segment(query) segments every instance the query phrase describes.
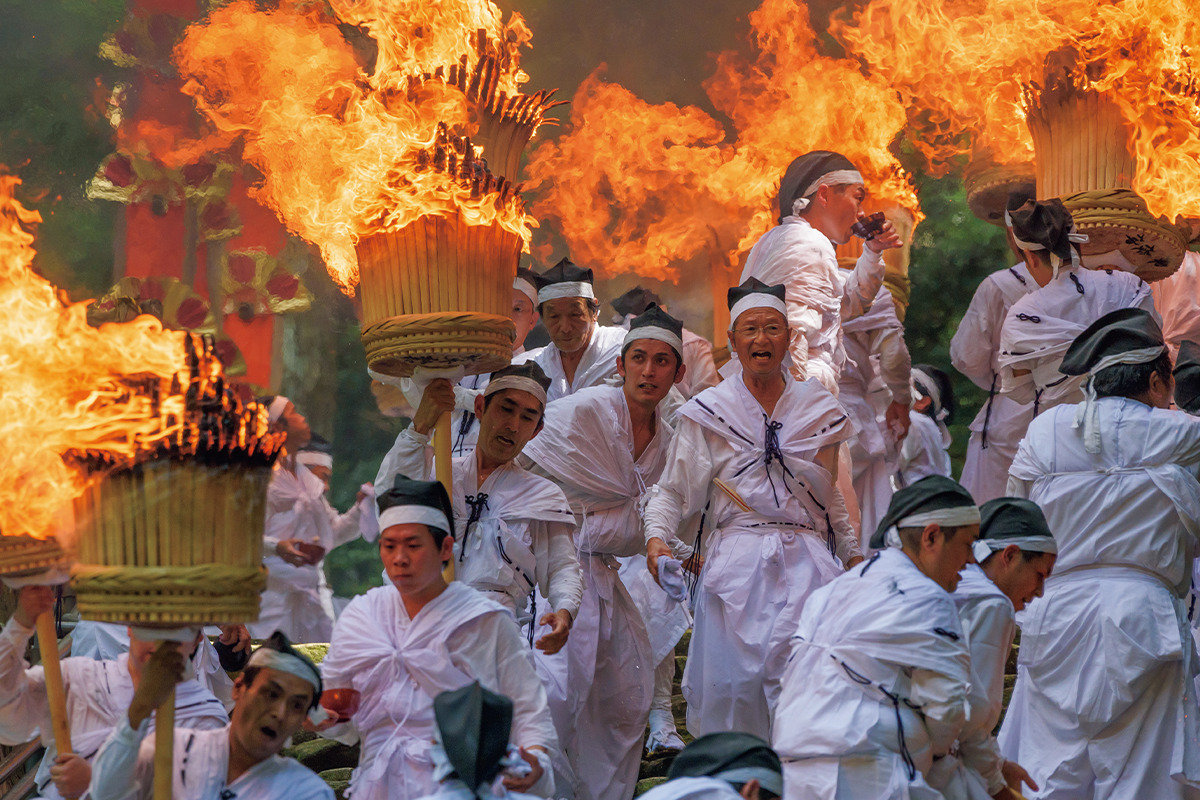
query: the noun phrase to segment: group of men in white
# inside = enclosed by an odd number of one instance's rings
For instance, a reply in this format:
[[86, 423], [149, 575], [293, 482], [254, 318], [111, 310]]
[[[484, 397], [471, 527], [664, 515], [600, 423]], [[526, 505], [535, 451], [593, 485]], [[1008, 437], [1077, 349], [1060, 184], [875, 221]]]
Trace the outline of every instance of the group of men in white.
[[[63, 663], [77, 754], [48, 754], [37, 784], [43, 797], [149, 798], [153, 767], [152, 712], [178, 682], [174, 772], [177, 799], [329, 798], [328, 786], [279, 752], [301, 726], [361, 749], [347, 795], [357, 800], [523, 796], [625, 800], [633, 795], [644, 750], [679, 749], [668, 780], [644, 796], [655, 798], [1041, 798], [1200, 798], [1200, 731], [1188, 603], [1200, 510], [1200, 348], [1185, 343], [1196, 267], [1189, 258], [1174, 286], [1152, 289], [1127, 271], [1083, 268], [1071, 216], [1059, 202], [1012, 196], [1006, 217], [1011, 245], [1024, 261], [982, 283], [950, 348], [954, 365], [990, 395], [972, 430], [962, 485], [950, 479], [945, 419], [954, 409], [949, 378], [931, 367], [913, 367], [884, 277], [883, 251], [901, 243], [890, 223], [868, 234], [857, 264], [839, 269], [834, 247], [853, 236], [867, 188], [851, 161], [820, 150], [797, 158], [780, 181], [779, 223], [752, 248], [739, 286], [728, 289], [730, 359], [717, 371], [710, 347], [640, 288], [614, 302], [618, 325], [601, 326], [591, 272], [565, 260], [540, 275], [521, 269], [513, 286], [514, 363], [488, 376], [410, 382], [413, 416], [348, 515], [324, 501], [329, 457], [310, 448], [308, 426], [285, 397], [266, 401], [288, 442], [269, 493], [267, 563], [271, 576], [257, 629], [222, 628], [215, 647], [193, 630], [168, 648], [131, 629], [127, 654], [96, 662], [78, 654]], [[54, 602], [46, 587], [26, 587], [0, 638], [0, 743], [49, 735], [43, 674], [21, 661], [37, 615]], [[378, 544], [384, 584], [352, 599], [336, 619], [320, 574], [323, 555], [361, 530]], [[445, 413], [453, 414], [453, 487], [436, 483], [430, 435]], [[670, 710], [676, 645], [692, 629], [682, 687], [692, 744], [685, 747]], [[1000, 731], [1005, 671], [1018, 625], [1022, 629], [1015, 689]], [[288, 641], [330, 641], [319, 668]], [[528, 352], [522, 344], [540, 317], [551, 344]], [[219, 702], [218, 676], [214, 664], [241, 672]], [[1154, 303], [1173, 308], [1166, 337]], [[268, 642], [249, 655], [250, 632]]]

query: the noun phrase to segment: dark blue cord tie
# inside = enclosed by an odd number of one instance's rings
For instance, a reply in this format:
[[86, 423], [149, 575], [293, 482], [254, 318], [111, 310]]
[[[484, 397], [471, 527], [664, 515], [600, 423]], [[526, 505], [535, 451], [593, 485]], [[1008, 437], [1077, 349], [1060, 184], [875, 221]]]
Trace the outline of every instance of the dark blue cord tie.
[[463, 536], [462, 545], [460, 551], [460, 564], [465, 554], [466, 544], [470, 531], [471, 527], [479, 521], [482, 515], [483, 510], [488, 508], [488, 494], [481, 492], [475, 495], [468, 495], [464, 498], [466, 502], [470, 507], [470, 512], [463, 530]]

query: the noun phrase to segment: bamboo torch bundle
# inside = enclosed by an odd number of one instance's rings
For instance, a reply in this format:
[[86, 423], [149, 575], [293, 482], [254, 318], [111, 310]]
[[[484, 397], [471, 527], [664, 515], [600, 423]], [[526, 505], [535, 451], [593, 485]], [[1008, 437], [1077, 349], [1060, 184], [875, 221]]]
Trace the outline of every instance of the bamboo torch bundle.
[[1037, 194], [1040, 199], [1059, 197], [1072, 213], [1078, 230], [1090, 238], [1080, 249], [1085, 266], [1117, 268], [1138, 273], [1144, 280], [1154, 281], [1171, 275], [1180, 265], [1191, 233], [1164, 218], [1150, 215], [1143, 200], [1130, 188], [1138, 170], [1129, 127], [1115, 101], [1090, 87], [1079, 68], [1074, 51], [1067, 49], [1048, 56], [1044, 84], [1026, 86], [1027, 123], [1034, 141]]

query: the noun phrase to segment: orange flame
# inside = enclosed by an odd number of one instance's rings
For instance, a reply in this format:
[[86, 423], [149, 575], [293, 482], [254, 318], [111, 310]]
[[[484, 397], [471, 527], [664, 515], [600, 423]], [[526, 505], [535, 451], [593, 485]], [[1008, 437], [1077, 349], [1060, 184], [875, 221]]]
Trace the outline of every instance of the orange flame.
[[574, 96], [570, 132], [536, 149], [529, 167], [537, 217], [555, 218], [575, 260], [609, 274], [631, 272], [651, 278], [678, 280], [680, 265], [707, 249], [714, 264], [733, 265], [776, 220], [775, 196], [779, 179], [792, 159], [812, 149], [841, 151], [859, 167], [874, 198], [910, 209], [920, 219], [916, 191], [889, 148], [907, 120], [897, 94], [876, 77], [864, 73], [856, 62], [820, 56], [806, 7], [795, 0], [766, 0], [750, 17], [755, 57], [749, 61], [730, 51], [719, 55], [715, 73], [703, 84], [715, 107], [733, 121], [733, 136], [700, 108], [648, 104], [621, 87], [604, 83], [594, 74]]
[[496, 6], [487, 0], [445, 0], [433, 4], [416, 0], [336, 0], [330, 4], [342, 22], [366, 27], [378, 48], [373, 71], [366, 73], [353, 46], [343, 37], [338, 20], [297, 0], [283, 3], [278, 11], [261, 11], [250, 0], [242, 0], [213, 12], [207, 22], [191, 26], [174, 54], [181, 73], [189, 80], [184, 89], [217, 129], [243, 137], [245, 157], [266, 175], [256, 197], [275, 210], [291, 231], [319, 246], [331, 274], [348, 293], [359, 281], [354, 245], [362, 236], [399, 229], [425, 215], [461, 215], [469, 225], [498, 224], [528, 241], [530, 222], [518, 197], [510, 191], [482, 191], [444, 171], [423, 169], [422, 164], [433, 158], [441, 123], [454, 135], [471, 135], [479, 127], [463, 89], [448, 81], [426, 79], [473, 67], [485, 55], [496, 59], [498, 90], [515, 93], [525, 77], [519, 68], [518, 50], [529, 41], [529, 30], [517, 14], [504, 23]]
[[[87, 303], [66, 304], [51, 284], [31, 270], [34, 236], [24, 228], [40, 221], [40, 215], [23, 207], [13, 196], [19, 179], [0, 175], [0, 305], [5, 311], [0, 329], [0, 439], [5, 445], [0, 455], [0, 485], [5, 486], [4, 503], [0, 504], [0, 533], [47, 538], [55, 533], [56, 518], [83, 489], [87, 475], [66, 465], [62, 459], [75, 450], [109, 463], [131, 463], [180, 436], [189, 417], [185, 391], [189, 386], [190, 372], [185, 352], [187, 333], [163, 330], [157, 319], [143, 315], [128, 323], [91, 327], [86, 320]], [[219, 366], [211, 366], [210, 382], [220, 378]], [[267, 434], [264, 427], [251, 431], [256, 437]]]
[[[1097, 3], [1093, 0], [1065, 0], [1051, 4], [1014, 0], [953, 0], [931, 3], [921, 0], [874, 0], [854, 18], [834, 25], [838, 35], [866, 60], [874, 72], [889, 76], [910, 106], [919, 135], [913, 141], [936, 169], [946, 171], [955, 159], [971, 151], [986, 153], [998, 163], [1015, 163], [1032, 159], [1032, 142], [1025, 123], [1024, 89], [1062, 80], [1112, 97], [1130, 127], [1139, 167], [1133, 188], [1144, 198], [1153, 214], [1200, 216], [1200, 117], [1196, 81], [1200, 23], [1193, 0], [1164, 0]], [[1078, 52], [1077, 67], [1068, 75], [1046, 71], [1048, 55], [1066, 50]]]

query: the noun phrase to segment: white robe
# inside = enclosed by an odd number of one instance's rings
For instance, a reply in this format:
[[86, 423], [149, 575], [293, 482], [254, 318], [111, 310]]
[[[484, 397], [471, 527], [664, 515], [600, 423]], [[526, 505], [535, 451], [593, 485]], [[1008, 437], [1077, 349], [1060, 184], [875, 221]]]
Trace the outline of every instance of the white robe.
[[534, 654], [539, 668], [547, 684], [562, 743], [578, 782], [576, 796], [599, 800], [624, 800], [632, 795], [637, 782], [645, 730], [652, 697], [656, 663], [642, 613], [619, 576], [616, 556], [635, 556], [645, 550], [639, 522], [640, 505], [647, 486], [659, 480], [673, 430], [660, 416], [655, 435], [638, 459], [634, 460], [632, 423], [623, 387], [601, 386], [585, 389], [548, 405], [544, 430], [527, 445], [523, 454], [561, 484], [581, 522], [576, 539], [585, 578], [584, 602], [564, 650], [552, 656]]
[[968, 719], [959, 736], [956, 753], [946, 756], [936, 763], [929, 778], [942, 792], [947, 800], [987, 800], [1005, 787], [1005, 781], [1001, 769], [1005, 761], [993, 733], [1002, 713], [1005, 667], [1016, 631], [1015, 612], [1011, 600], [987, 577], [979, 566], [971, 563], [963, 570], [961, 580], [952, 596], [969, 646], [971, 668]]
[[941, 798], [923, 779], [936, 757], [947, 753], [966, 721], [970, 671], [969, 652], [951, 596], [922, 573], [905, 553], [890, 547], [811, 594], [801, 618], [784, 678], [772, 744], [784, 763], [784, 790], [786, 799], [863, 800]]
[[[226, 780], [229, 764], [229, 727], [213, 730], [176, 729], [173, 743], [174, 757], [173, 800], [333, 800], [334, 794], [329, 785], [308, 768], [289, 758], [273, 755], [257, 764], [229, 784]], [[146, 735], [150, 729], [149, 718], [136, 730], [130, 727], [128, 716], [124, 716], [104, 745], [94, 765], [91, 787], [91, 800], [150, 800], [153, 796], [155, 737]]]
[[[12, 617], [0, 632], [0, 744], [15, 746], [29, 741], [40, 734], [47, 751], [34, 781], [41, 797], [56, 800], [61, 797], [48, 776], [57, 754], [53, 736], [42, 666], [30, 667], [22, 658], [35, 629], [22, 626]], [[70, 657], [61, 661], [68, 720], [74, 752], [92, 762], [105, 739], [126, 715], [134, 690], [128, 666], [128, 654], [122, 654], [115, 660], [98, 661], [87, 657]], [[178, 684], [176, 695], [176, 723], [183, 727], [220, 728], [229, 722], [221, 702], [195, 679]]]
[[936, 475], [951, 477], [951, 461], [948, 451], [951, 441], [950, 433], [944, 424], [934, 420], [926, 414], [915, 411], [910, 414], [910, 431], [901, 444], [897, 462], [896, 483], [898, 488], [906, 487], [925, 477]]
[[971, 433], [960, 481], [979, 504], [1005, 495], [1008, 472], [1018, 445], [1033, 415], [1032, 403], [1020, 403], [1001, 391], [999, 356], [1003, 324], [1011, 306], [1039, 286], [1022, 261], [1012, 267], [991, 273], [979, 284], [950, 344], [950, 359], [955, 368], [988, 394], [988, 398], [970, 425]]
[[[813, 461], [821, 448], [843, 442], [852, 434], [852, 425], [836, 399], [815, 380], [789, 381], [769, 418], [737, 373], [684, 405], [661, 481], [651, 489], [644, 515], [646, 540], [656, 537], [670, 544], [683, 520], [704, 510], [712, 529], [704, 550], [706, 561], [698, 583], [693, 634], [682, 689], [688, 704], [688, 730], [694, 735], [736, 729], [766, 737], [786, 658], [786, 646], [809, 592], [840, 574], [844, 562], [860, 554], [857, 536], [846, 518], [844, 505], [829, 473]], [[737, 500], [717, 486], [718, 479], [739, 496]]]
[[326, 610], [320, 594], [320, 564], [297, 566], [289, 564], [275, 553], [276, 544], [287, 539], [298, 539], [325, 547], [328, 553], [336, 543], [323, 481], [293, 459], [290, 464], [276, 463], [268, 489], [263, 562], [268, 570], [267, 588], [263, 593], [259, 620], [246, 624], [253, 638], [265, 639], [279, 629], [294, 643], [328, 642], [333, 619]]
[[[1056, 404], [1081, 402], [1084, 376], [1067, 376], [1058, 371], [1063, 356], [1075, 338], [1100, 317], [1119, 309], [1137, 307], [1154, 313], [1153, 297], [1148, 285], [1135, 275], [1117, 270], [1072, 269], [1065, 266], [1047, 285], [1031, 292], [1014, 303], [1009, 310], [1002, 327], [999, 357], [1001, 390], [1019, 402], [1033, 402], [1035, 416]], [[1028, 370], [1030, 374], [1016, 375], [1019, 370]]]
[[[456, 535], [455, 550], [456, 579], [490, 594], [510, 609], [521, 622], [529, 616], [530, 596], [537, 585], [554, 610], [566, 610], [576, 617], [583, 595], [583, 581], [572, 537], [576, 522], [563, 492], [554, 483], [511, 462], [498, 467], [479, 485], [477, 455], [473, 452], [452, 460], [454, 491], [451, 498]], [[375, 484], [391, 487], [398, 473], [417, 480], [433, 480], [434, 472], [429, 436], [417, 433], [410, 427], [402, 431], [382, 463]]]
[[1046, 582], [1045, 594], [1023, 612], [1017, 684], [999, 737], [1004, 756], [1021, 764], [1043, 788], [1030, 798], [1086, 796], [1100, 798], [1173, 798], [1193, 796], [1172, 775], [1200, 788], [1200, 710], [1195, 697], [1196, 654], [1186, 619], [1185, 601], [1200, 532], [1200, 420], [1115, 396], [1097, 400], [1102, 445], [1098, 455], [1086, 452], [1081, 430], [1073, 428], [1075, 406], [1058, 406], [1032, 421], [1011, 471], [1010, 493], [1030, 498], [1042, 507], [1059, 548], [1054, 575]]
[[1200, 253], [1190, 251], [1185, 253], [1180, 268], [1173, 274], [1150, 285], [1153, 295], [1155, 308], [1161, 316], [1164, 336], [1171, 350], [1173, 361], [1181, 343], [1186, 340], [1200, 343]]
[[[350, 744], [361, 739], [361, 757], [351, 781], [354, 800], [410, 800], [434, 791], [433, 764], [430, 754], [434, 733], [433, 699], [441, 692], [458, 689], [476, 680], [490, 690], [510, 697], [514, 705], [511, 739], [515, 745], [528, 748], [539, 744], [552, 754], [559, 748], [544, 689], [534, 669], [531, 654], [509, 610], [463, 583], [455, 581], [410, 620], [398, 591], [391, 585], [377, 587], [351, 601], [337, 621], [329, 650], [321, 668], [326, 687], [352, 687], [361, 693], [361, 706], [351, 721], [329, 729], [324, 735]], [[554, 784], [549, 758], [538, 754], [546, 773], [532, 793], [551, 797]]]
[[683, 349], [682, 356], [686, 371], [684, 379], [679, 387], [685, 398], [689, 399], [702, 391], [715, 385], [721, 381], [714, 361], [712, 344], [706, 339], [685, 327], [682, 336]]
[[840, 274], [834, 244], [801, 217], [789, 216], [758, 239], [749, 254], [739, 282], [754, 277], [769, 285], [785, 285], [789, 324], [792, 329], [791, 353], [797, 377], [802, 380], [807, 377], [815, 378], [836, 395], [838, 379], [846, 357], [842, 342], [841, 324], [868, 311], [882, 284], [885, 269], [882, 256], [865, 247], [849, 279], [844, 281]]
[[627, 332], [624, 328], [595, 325], [586, 351], [576, 369], [573, 381], [568, 382], [562, 365], [561, 354], [557, 347], [550, 343], [530, 359], [539, 365], [551, 380], [551, 385], [546, 395], [549, 402], [569, 395], [581, 389], [602, 384], [608, 378], [617, 375], [616, 360], [620, 354], [622, 343]]
[[[868, 312], [842, 324], [845, 348], [848, 360], [839, 380], [839, 400], [852, 419], [858, 432], [850, 444], [854, 488], [861, 515], [861, 543], [864, 550], [879, 521], [886, 512], [892, 494], [891, 475], [894, 470], [895, 444], [892, 434], [886, 430], [884, 419], [887, 406], [897, 397], [907, 403], [910, 399], [911, 357], [904, 340], [904, 328], [897, 315], [891, 293], [882, 286]], [[852, 275], [851, 270], [843, 269], [840, 274], [847, 283]]]

